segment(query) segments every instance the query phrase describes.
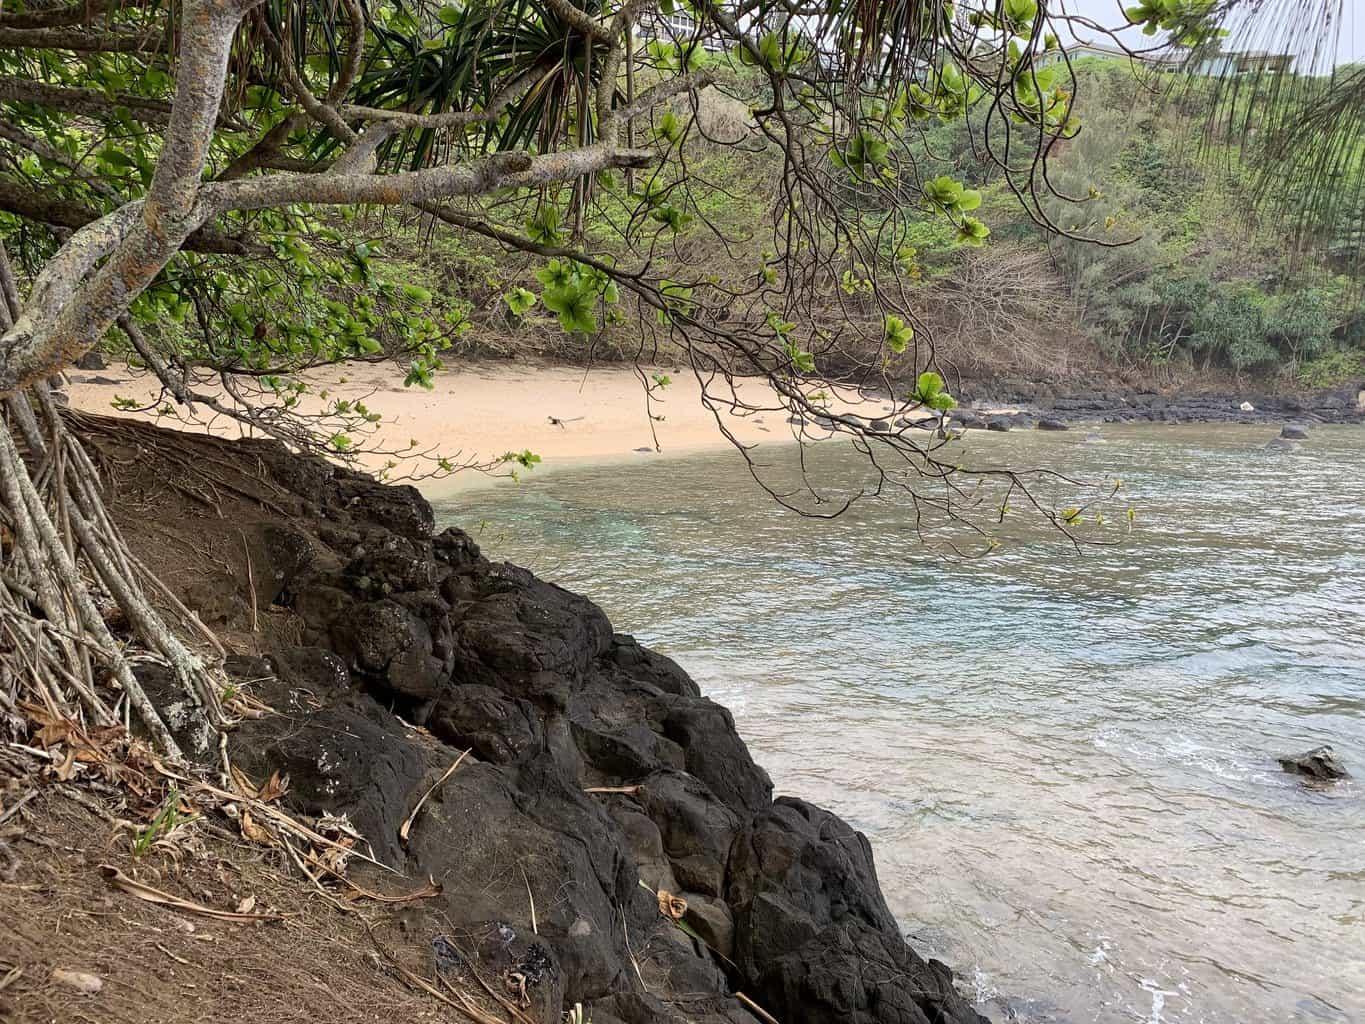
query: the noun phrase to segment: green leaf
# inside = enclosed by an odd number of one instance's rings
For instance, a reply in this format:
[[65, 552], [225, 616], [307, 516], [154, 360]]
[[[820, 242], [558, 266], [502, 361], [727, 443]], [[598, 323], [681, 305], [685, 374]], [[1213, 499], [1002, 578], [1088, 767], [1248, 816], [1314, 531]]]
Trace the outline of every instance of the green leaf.
[[924, 183], [923, 190], [926, 199], [946, 207], [954, 208], [962, 198], [964, 190], [962, 184], [946, 175], [941, 175]]
[[567, 286], [577, 278], [577, 270], [576, 265], [567, 260], [551, 259], [544, 268], [535, 272], [536, 279], [546, 288]]
[[955, 398], [943, 390], [944, 382], [940, 375], [933, 371], [925, 371], [918, 376], [915, 390], [910, 397], [921, 404], [936, 411], [943, 412], [956, 407], [957, 403]]
[[532, 240], [542, 245], [555, 245], [562, 241], [561, 224], [561, 213], [555, 205], [546, 204], [539, 207], [534, 215], [525, 222], [526, 232]]
[[591, 290], [583, 287], [579, 281], [568, 284], [546, 288], [542, 295], [542, 301], [547, 308], [558, 314], [562, 329], [567, 333], [595, 334], [598, 327], [593, 311], [595, 296]]
[[137, 166], [137, 162], [123, 151], [109, 145], [102, 148], [98, 154], [99, 160], [113, 167], [126, 170]]
[[682, 134], [682, 122], [672, 110], [666, 110], [661, 117], [657, 131], [658, 136], [671, 144], [676, 143]]
[[978, 247], [983, 245], [990, 234], [990, 229], [982, 222], [974, 217], [964, 216], [959, 226], [956, 239], [961, 244]]
[[510, 311], [517, 317], [523, 317], [535, 304], [537, 299], [534, 293], [523, 287], [516, 287], [504, 295], [504, 299]]
[[892, 351], [898, 354], [903, 353], [907, 348], [914, 335], [913, 327], [905, 323], [900, 317], [893, 315], [887, 315], [885, 322], [885, 339], [888, 346]]
[[974, 189], [963, 189], [961, 195], [956, 204], [956, 208], [960, 211], [967, 212], [979, 208], [982, 202], [982, 194], [980, 190]]

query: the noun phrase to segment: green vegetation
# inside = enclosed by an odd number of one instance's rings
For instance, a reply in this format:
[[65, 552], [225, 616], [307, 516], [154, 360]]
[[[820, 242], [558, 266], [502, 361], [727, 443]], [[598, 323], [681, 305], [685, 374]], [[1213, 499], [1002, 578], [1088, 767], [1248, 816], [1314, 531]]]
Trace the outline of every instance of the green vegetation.
[[1122, 246], [1104, 247], [1064, 237], [1047, 240], [1017, 219], [1008, 231], [1041, 246], [1045, 241], [1069, 288], [1080, 324], [1116, 360], [1170, 366], [1185, 373], [1212, 367], [1327, 384], [1338, 381], [1331, 368], [1349, 376], [1353, 353], [1358, 358], [1365, 312], [1359, 266], [1332, 244], [1330, 225], [1326, 237], [1294, 238], [1282, 219], [1268, 215], [1257, 196], [1266, 179], [1242, 140], [1223, 130], [1206, 133], [1211, 111], [1219, 101], [1216, 81], [1163, 78], [1137, 89], [1128, 63], [1088, 58], [1078, 63], [1078, 113], [1086, 128], [1060, 152], [1050, 173], [1059, 193], [1094, 197], [1083, 210], [1073, 212], [1055, 198], [1047, 205], [1062, 225]]

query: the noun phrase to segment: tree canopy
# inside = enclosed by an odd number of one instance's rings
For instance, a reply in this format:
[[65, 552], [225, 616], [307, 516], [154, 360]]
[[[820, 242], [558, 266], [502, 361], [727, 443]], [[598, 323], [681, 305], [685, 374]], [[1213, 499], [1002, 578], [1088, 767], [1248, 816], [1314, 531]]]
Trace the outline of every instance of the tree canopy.
[[[108, 338], [159, 379], [168, 401], [229, 416], [301, 449], [343, 454], [374, 413], [338, 402], [321, 421], [298, 414], [302, 370], [347, 359], [398, 360], [409, 385], [428, 385], [463, 321], [462, 310], [387, 272], [372, 240], [350, 229], [355, 210], [407, 211], [432, 230], [479, 238], [538, 260], [537, 291], [520, 286], [505, 297], [514, 318], [541, 302], [568, 335], [590, 340], [607, 320], [630, 318], [643, 356], [666, 339], [697, 377], [717, 420], [773, 408], [853, 442], [875, 471], [865, 494], [899, 488], [916, 511], [978, 531], [1004, 518], [1013, 495], [1068, 535], [1078, 527], [1081, 508], [1054, 509], [1033, 497], [1024, 475], [1003, 466], [965, 471], [943, 448], [948, 432], [909, 429], [906, 416], [942, 422], [955, 401], [911, 292], [926, 217], [963, 247], [988, 241], [978, 183], [942, 171], [932, 158], [933, 129], [966, 122], [976, 157], [1029, 219], [1056, 234], [1078, 236], [1056, 212], [1098, 198], [1064, 193], [1050, 171], [1059, 148], [1083, 129], [1073, 114], [1078, 81], [1062, 37], [1099, 27], [1041, 0], [900, 0], [890, 3], [771, 0], [340, 0], [21, 0], [0, 10], [0, 389], [8, 413], [0, 428], [1, 511], [12, 537], [0, 599], [8, 630], [35, 650], [29, 670], [46, 701], [77, 700], [97, 723], [114, 713], [90, 682], [89, 651], [108, 666], [160, 745], [177, 749], [104, 623], [80, 563], [126, 614], [141, 642], [169, 663], [211, 727], [226, 722], [210, 673], [144, 596], [151, 576], [130, 557], [100, 504], [98, 477], [44, 382]], [[735, 185], [702, 158], [716, 151], [777, 157], [768, 200], [742, 232], [713, 216]], [[1214, 7], [1200, 0], [1165, 0], [1130, 10], [1129, 19], [1198, 44]], [[891, 394], [901, 426], [830, 405], [831, 392]], [[773, 495], [809, 514], [836, 514], [848, 505], [809, 485], [804, 495]], [[776, 398], [756, 406], [734, 383], [743, 376], [764, 377]], [[699, 235], [712, 239], [704, 259], [688, 243]]]

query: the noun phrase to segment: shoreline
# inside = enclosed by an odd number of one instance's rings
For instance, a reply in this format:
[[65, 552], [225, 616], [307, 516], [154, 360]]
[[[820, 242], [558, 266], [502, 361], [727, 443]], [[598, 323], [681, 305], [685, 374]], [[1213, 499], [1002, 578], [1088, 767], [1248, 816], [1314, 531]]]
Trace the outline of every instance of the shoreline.
[[[440, 373], [433, 390], [402, 387], [400, 369], [388, 364], [345, 364], [309, 373], [311, 392], [300, 401], [300, 410], [315, 414], [331, 401], [363, 402], [382, 417], [371, 434], [361, 439], [354, 466], [377, 475], [404, 452], [433, 450], [457, 463], [494, 460], [506, 453], [530, 451], [542, 460], [533, 468], [536, 477], [591, 465], [626, 464], [645, 457], [678, 457], [727, 450], [734, 444], [787, 447], [802, 437], [818, 441], [819, 422], [794, 423], [780, 397], [760, 377], [736, 380], [735, 394], [751, 411], [705, 408], [702, 381], [687, 369], [606, 364], [585, 368], [563, 364], [466, 361]], [[963, 405], [948, 415], [952, 427], [974, 433], [1071, 429], [1104, 424], [1346, 422], [1365, 422], [1365, 393], [1350, 385], [1308, 396], [1250, 394], [1253, 410], [1241, 410], [1242, 394], [1079, 389], [1016, 382], [990, 385], [963, 383]], [[252, 435], [229, 418], [197, 423], [147, 412], [120, 412], [111, 406], [116, 397], [154, 406], [160, 390], [150, 375], [116, 363], [100, 370], [71, 370], [69, 392], [72, 407], [85, 412], [127, 416], [190, 432], [206, 432], [227, 438]], [[884, 416], [889, 430], [922, 428], [897, 415], [889, 398], [844, 389], [833, 393], [830, 408], [872, 421]], [[463, 471], [438, 479], [416, 480], [429, 499], [438, 500], [510, 482], [510, 472]], [[669, 376], [669, 385], [647, 393], [641, 377]], [[387, 478], [401, 483], [402, 471]]]

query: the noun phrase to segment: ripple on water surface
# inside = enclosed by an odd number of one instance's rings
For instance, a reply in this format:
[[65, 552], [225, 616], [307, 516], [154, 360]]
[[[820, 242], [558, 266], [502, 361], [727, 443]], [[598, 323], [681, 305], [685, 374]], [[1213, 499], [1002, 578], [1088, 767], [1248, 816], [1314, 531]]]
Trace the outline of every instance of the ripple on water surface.
[[[871, 836], [887, 898], [918, 945], [956, 964], [983, 1008], [1001, 1020], [1092, 1022], [1365, 1022], [1365, 785], [1310, 791], [1279, 771], [1272, 755], [1330, 741], [1359, 777], [1365, 767], [1365, 429], [1323, 429], [1291, 456], [1262, 451], [1268, 428], [1106, 428], [1107, 446], [1084, 445], [1076, 435], [998, 435], [979, 442], [1003, 458], [1095, 476], [1120, 474], [1141, 526], [1124, 546], [1075, 554], [1046, 536], [1025, 536], [988, 560], [944, 560], [918, 546], [903, 507], [864, 505], [848, 517], [820, 524], [774, 508], [731, 454], [586, 469], [462, 497], [440, 510], [447, 521], [481, 528], [484, 547], [597, 600], [617, 625], [672, 655], [736, 715], [741, 731], [780, 789], [829, 805]], [[816, 455], [827, 480], [852, 482], [862, 468], [829, 448]]]

